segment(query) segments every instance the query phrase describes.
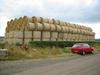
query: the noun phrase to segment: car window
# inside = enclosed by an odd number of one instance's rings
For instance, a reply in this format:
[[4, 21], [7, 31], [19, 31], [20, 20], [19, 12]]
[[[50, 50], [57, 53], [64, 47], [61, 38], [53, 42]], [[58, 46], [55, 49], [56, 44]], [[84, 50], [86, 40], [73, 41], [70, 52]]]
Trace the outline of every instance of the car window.
[[73, 44], [73, 48], [79, 48], [81, 46], [79, 44], [75, 44], [74, 46]]
[[91, 47], [87, 44], [83, 44], [83, 47], [87, 48]]
[[82, 47], [87, 48], [91, 47], [87, 44], [77, 44], [73, 45], [73, 48], [77, 48]]

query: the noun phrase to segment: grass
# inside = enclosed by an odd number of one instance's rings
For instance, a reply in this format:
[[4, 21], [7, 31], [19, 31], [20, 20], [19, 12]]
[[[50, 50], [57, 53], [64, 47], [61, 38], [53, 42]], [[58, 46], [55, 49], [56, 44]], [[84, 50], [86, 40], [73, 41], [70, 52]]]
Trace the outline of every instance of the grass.
[[22, 47], [13, 45], [8, 45], [10, 46], [7, 46], [8, 51], [8, 55], [9, 56], [0, 58], [0, 60], [13, 60], [26, 59], [36, 59], [43, 58], [56, 57], [62, 57], [68, 55], [68, 54], [71, 55], [71, 53], [70, 48], [58, 48], [54, 47], [50, 48], [50, 47], [43, 48], [39, 48], [35, 47], [37, 48], [33, 47], [35, 48], [29, 47], [27, 49]]

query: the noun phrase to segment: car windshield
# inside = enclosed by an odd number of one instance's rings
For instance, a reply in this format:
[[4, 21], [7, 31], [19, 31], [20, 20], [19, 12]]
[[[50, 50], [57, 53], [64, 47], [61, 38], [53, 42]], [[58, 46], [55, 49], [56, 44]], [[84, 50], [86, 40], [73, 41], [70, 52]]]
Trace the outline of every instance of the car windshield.
[[73, 48], [79, 48], [82, 47], [87, 48], [91, 47], [87, 44], [82, 44], [84, 43], [80, 44], [77, 44], [73, 45]]

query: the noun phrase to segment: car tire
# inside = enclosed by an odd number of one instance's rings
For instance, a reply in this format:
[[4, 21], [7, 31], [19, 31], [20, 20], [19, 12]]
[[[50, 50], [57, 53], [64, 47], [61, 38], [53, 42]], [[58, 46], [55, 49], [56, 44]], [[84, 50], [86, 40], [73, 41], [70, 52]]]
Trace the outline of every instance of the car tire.
[[83, 51], [82, 54], [83, 55], [87, 54]]

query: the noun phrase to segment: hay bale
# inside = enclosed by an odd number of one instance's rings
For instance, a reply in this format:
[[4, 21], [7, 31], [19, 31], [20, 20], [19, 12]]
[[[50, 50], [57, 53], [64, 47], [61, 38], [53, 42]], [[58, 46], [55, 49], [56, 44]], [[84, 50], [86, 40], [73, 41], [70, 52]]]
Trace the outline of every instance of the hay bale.
[[46, 31], [50, 31], [51, 27], [50, 24], [46, 23], [43, 23], [43, 28], [44, 26], [43, 30]]
[[47, 18], [41, 18], [42, 22], [41, 20], [41, 23], [49, 23], [49, 19]]
[[32, 39], [32, 31], [25, 31], [25, 39]]
[[62, 29], [60, 25], [56, 25], [56, 29], [58, 30], [55, 31], [60, 32], [62, 31]]
[[32, 19], [32, 23], [37, 23], [37, 22], [41, 23], [42, 22], [42, 18], [40, 17], [33, 16]]
[[69, 30], [70, 32], [69, 27], [65, 26], [65, 32], [69, 32]]
[[63, 38], [64, 41], [67, 41], [68, 33], [64, 33]]
[[66, 26], [60, 26], [62, 27], [62, 31], [60, 32], [66, 32]]
[[64, 25], [64, 22], [60, 20], [60, 22], [59, 20], [60, 25]]
[[53, 24], [53, 19], [49, 19], [48, 22], [49, 24]]
[[23, 32], [21, 31], [15, 31], [14, 34], [14, 38], [21, 39], [23, 38]]
[[49, 31], [54, 31], [52, 32], [56, 31], [56, 25], [52, 24], [50, 24], [51, 30]]
[[56, 41], [58, 37], [58, 32], [52, 32], [51, 35], [51, 41]]
[[60, 32], [59, 34], [58, 32], [58, 41], [63, 41], [64, 33]]
[[27, 17], [29, 22], [32, 22], [32, 17]]
[[27, 25], [29, 24], [28, 17], [26, 16], [24, 16], [22, 20], [22, 26], [23, 24], [22, 29], [23, 31], [23, 29], [27, 30], [28, 28], [27, 29], [28, 26]]
[[43, 31], [42, 34], [42, 39], [50, 39], [50, 32], [48, 31]]
[[60, 21], [59, 20], [51, 19], [53, 20], [53, 24], [55, 24], [60, 25]]
[[34, 30], [33, 35], [34, 40], [40, 40], [41, 38], [41, 31], [35, 31]]
[[36, 23], [36, 30], [41, 31], [44, 29], [44, 28], [43, 24], [39, 23]]
[[36, 24], [34, 23], [29, 23], [28, 28], [28, 30], [32, 30], [30, 31], [36, 30]]

